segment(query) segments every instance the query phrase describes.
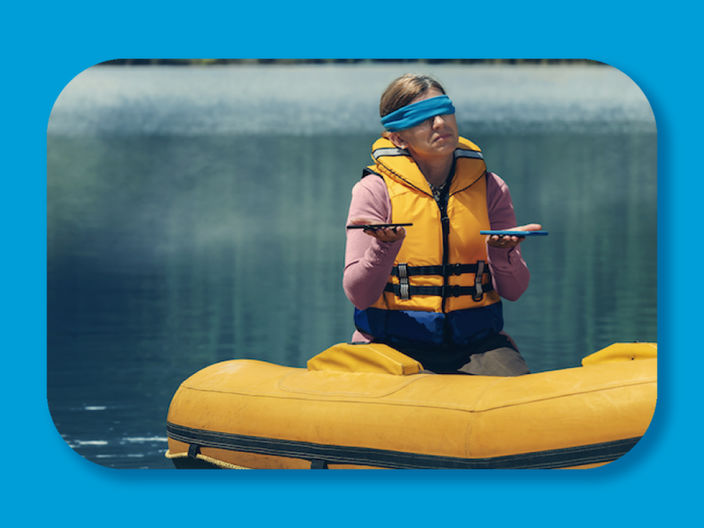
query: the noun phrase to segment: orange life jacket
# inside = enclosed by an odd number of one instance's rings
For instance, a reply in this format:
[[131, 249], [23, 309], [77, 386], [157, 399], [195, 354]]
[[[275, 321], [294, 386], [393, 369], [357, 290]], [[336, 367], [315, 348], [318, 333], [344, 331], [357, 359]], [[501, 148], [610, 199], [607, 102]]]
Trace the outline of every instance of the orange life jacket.
[[393, 222], [414, 224], [406, 229], [406, 236], [394, 263], [394, 268], [383, 293], [373, 305], [365, 310], [355, 310], [355, 321], [357, 328], [381, 341], [466, 344], [503, 328], [500, 298], [493, 288], [488, 264], [485, 236], [479, 234], [479, 230], [490, 229], [486, 197], [486, 167], [480, 149], [470, 141], [460, 137], [455, 153], [455, 167], [449, 189], [446, 207], [436, 201], [428, 182], [407, 150], [398, 148], [388, 139], [381, 138], [373, 144], [372, 155], [375, 163], [365, 169], [365, 175], [375, 174], [383, 178], [389, 193]]

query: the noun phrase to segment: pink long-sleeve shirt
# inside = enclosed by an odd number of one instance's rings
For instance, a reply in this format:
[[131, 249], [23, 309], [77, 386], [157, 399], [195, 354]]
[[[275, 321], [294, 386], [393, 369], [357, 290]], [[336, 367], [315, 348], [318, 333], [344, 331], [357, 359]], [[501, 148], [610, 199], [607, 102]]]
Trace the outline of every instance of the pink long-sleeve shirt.
[[[389, 277], [396, 257], [404, 239], [389, 243], [381, 242], [359, 230], [347, 230], [347, 236], [343, 288], [350, 301], [359, 309], [366, 309], [379, 298]], [[517, 300], [527, 288], [531, 276], [518, 246], [508, 249], [488, 246], [488, 262], [491, 270], [494, 288], [501, 297], [513, 301]], [[363, 218], [382, 223], [391, 222], [391, 203], [386, 185], [381, 178], [371, 175], [361, 179], [353, 188], [347, 223], [354, 219]], [[491, 229], [508, 229], [517, 225], [508, 185], [495, 173], [487, 173], [487, 206]], [[352, 337], [352, 342], [369, 342], [371, 337], [356, 330]]]

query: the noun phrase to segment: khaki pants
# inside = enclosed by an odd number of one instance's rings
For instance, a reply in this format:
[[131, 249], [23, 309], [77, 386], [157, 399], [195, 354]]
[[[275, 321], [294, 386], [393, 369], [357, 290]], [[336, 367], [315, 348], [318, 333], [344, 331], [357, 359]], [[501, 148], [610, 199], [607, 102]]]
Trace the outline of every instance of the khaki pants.
[[520, 354], [514, 349], [507, 347], [502, 347], [481, 353], [477, 353], [470, 356], [470, 361], [460, 368], [458, 372], [469, 374], [491, 376], [516, 376], [530, 373], [526, 363]]
[[423, 372], [443, 374], [466, 374], [490, 376], [516, 376], [530, 373], [527, 364], [521, 355], [516, 349], [515, 344], [511, 338], [505, 334], [499, 333], [490, 335], [469, 345], [398, 345], [387, 343], [391, 347], [419, 361], [424, 367]]

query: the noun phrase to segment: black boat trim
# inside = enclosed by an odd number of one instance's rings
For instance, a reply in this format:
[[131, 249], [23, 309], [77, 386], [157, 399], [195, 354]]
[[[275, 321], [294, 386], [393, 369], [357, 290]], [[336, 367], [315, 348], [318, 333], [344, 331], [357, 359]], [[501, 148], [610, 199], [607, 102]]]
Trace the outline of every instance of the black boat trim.
[[191, 451], [197, 446], [301, 459], [312, 461], [324, 461], [328, 464], [363, 465], [397, 469], [555, 469], [588, 464], [610, 462], [625, 454], [639, 441], [639, 437], [594, 444], [512, 455], [484, 458], [464, 458], [422, 454], [361, 447], [329, 445], [217, 432], [186, 427], [167, 422], [167, 434], [169, 438], [189, 444]]

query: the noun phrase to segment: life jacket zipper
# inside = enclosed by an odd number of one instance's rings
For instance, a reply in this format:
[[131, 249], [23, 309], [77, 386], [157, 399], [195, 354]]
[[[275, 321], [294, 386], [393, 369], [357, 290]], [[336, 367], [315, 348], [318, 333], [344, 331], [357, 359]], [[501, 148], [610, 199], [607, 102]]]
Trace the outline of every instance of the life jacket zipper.
[[441, 217], [442, 239], [443, 248], [442, 267], [443, 284], [442, 291], [441, 311], [445, 314], [445, 308], [447, 295], [447, 291], [449, 284], [448, 268], [449, 248], [449, 240], [450, 220], [447, 214], [447, 202], [443, 203], [437, 201], [440, 211]]
[[447, 208], [449, 203], [451, 182], [454, 177], [456, 161], [453, 157], [453, 160], [449, 175], [443, 190], [438, 193], [434, 192], [432, 193], [440, 212], [441, 221], [443, 252], [442, 261], [442, 275], [443, 279], [441, 307], [442, 313], [445, 313], [447, 295], [449, 284], [448, 268], [449, 250], [449, 240], [450, 220], [447, 212]]

